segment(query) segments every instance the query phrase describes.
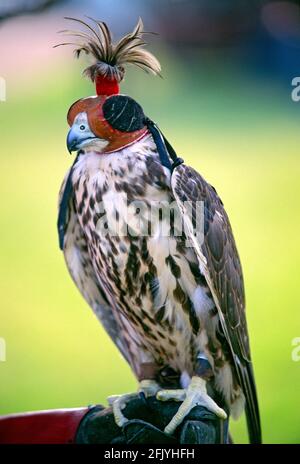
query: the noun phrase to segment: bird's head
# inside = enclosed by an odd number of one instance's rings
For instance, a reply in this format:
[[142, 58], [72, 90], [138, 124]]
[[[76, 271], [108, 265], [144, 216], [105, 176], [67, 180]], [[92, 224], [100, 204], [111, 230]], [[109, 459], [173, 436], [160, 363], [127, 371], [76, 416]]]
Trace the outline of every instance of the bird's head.
[[[111, 32], [104, 22], [92, 20], [95, 27], [81, 20], [72, 18], [65, 18], [81, 24], [87, 29], [83, 31], [75, 31], [65, 30], [61, 32], [74, 36], [80, 40], [76, 45], [75, 53], [78, 58], [82, 52], [93, 57], [93, 63], [85, 69], [84, 73], [95, 83], [97, 96], [81, 99], [73, 104], [68, 113], [68, 121], [71, 128], [68, 135], [67, 142], [69, 151], [90, 148], [101, 153], [107, 153], [121, 149], [142, 138], [147, 132], [143, 110], [138, 103], [129, 97], [119, 94], [119, 84], [124, 78], [126, 64], [133, 64], [146, 71], [160, 75], [160, 65], [158, 61], [151, 53], [144, 49], [145, 46], [143, 24], [140, 19], [133, 31], [120, 39], [117, 43], [113, 43]], [[68, 42], [59, 45], [75, 44], [73, 42]]]
[[145, 124], [145, 116], [141, 107], [136, 101], [129, 97], [124, 95], [113, 95], [111, 96], [100, 96], [84, 98], [74, 103], [69, 110], [67, 118], [70, 128], [67, 138], [67, 147], [69, 152], [76, 151], [81, 149], [92, 150], [99, 153], [110, 153], [124, 148], [141, 139], [147, 134], [148, 130]]

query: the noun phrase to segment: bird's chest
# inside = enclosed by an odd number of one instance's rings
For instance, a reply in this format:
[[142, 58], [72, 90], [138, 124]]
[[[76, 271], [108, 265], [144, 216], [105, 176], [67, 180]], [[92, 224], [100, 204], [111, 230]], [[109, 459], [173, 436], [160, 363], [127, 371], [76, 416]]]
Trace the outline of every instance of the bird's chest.
[[132, 287], [143, 287], [142, 282], [146, 275], [154, 275], [154, 270], [161, 269], [168, 266], [164, 260], [170, 253], [170, 249], [176, 250], [176, 241], [172, 235], [174, 214], [170, 208], [172, 201], [170, 193], [168, 175], [157, 158], [138, 155], [134, 158], [120, 158], [103, 161], [89, 155], [86, 159], [82, 159], [73, 176], [76, 209], [79, 220], [86, 236], [92, 259], [98, 271], [116, 291], [122, 288], [122, 292], [132, 294]]
[[74, 181], [76, 208], [79, 220], [86, 235], [94, 258], [107, 269], [115, 269], [120, 279], [129, 278], [128, 274], [132, 271], [133, 277], [140, 272], [147, 272], [149, 264], [149, 251], [154, 261], [156, 255], [161, 256], [162, 249], [169, 249], [173, 240], [170, 236], [170, 229], [173, 223], [173, 213], [169, 213], [172, 200], [168, 184], [169, 180], [158, 160], [150, 161], [145, 157], [140, 156], [133, 161], [128, 160], [117, 163], [115, 159], [101, 167], [91, 160], [87, 159], [81, 170], [75, 171]]

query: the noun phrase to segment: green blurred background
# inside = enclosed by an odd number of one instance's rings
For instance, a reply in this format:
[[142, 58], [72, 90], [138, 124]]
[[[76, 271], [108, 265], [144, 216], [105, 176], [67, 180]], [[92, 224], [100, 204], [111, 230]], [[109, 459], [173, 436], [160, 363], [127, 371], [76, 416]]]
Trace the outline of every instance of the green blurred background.
[[[7, 100], [0, 103], [1, 164], [0, 175], [1, 266], [0, 270], [1, 296], [0, 335], [6, 342], [6, 362], [0, 362], [0, 414], [31, 410], [80, 406], [105, 402], [107, 396], [135, 390], [136, 384], [133, 375], [71, 281], [59, 250], [56, 230], [57, 194], [65, 172], [72, 162], [64, 144], [67, 131], [66, 112], [75, 99], [95, 93], [93, 86], [80, 75], [85, 62], [75, 63], [70, 49], [51, 49], [60, 40], [55, 31], [67, 26], [62, 19], [65, 14], [81, 17], [85, 14], [107, 21], [118, 36], [131, 29], [141, 14], [147, 29], [158, 31], [160, 36], [150, 37], [151, 46], [162, 63], [163, 79], [155, 78], [137, 70], [129, 69], [121, 90], [139, 101], [147, 114], [157, 122], [180, 155], [214, 185], [222, 198], [231, 219], [242, 261], [245, 276], [248, 321], [262, 418], [263, 435], [265, 443], [300, 443], [299, 405], [300, 363], [292, 361], [292, 340], [300, 335], [300, 298], [299, 289], [300, 175], [299, 136], [300, 104], [291, 100], [291, 79], [300, 74], [299, 31], [295, 27], [297, 2], [261, 2], [240, 2], [245, 10], [234, 10], [232, 2], [205, 1], [196, 7], [194, 1], [130, 2], [86, 1], [84, 9], [76, 2], [59, 2], [52, 8], [34, 15], [29, 14], [0, 22], [0, 75], [6, 79]], [[243, 419], [230, 424], [235, 443], [247, 442], [245, 423]], [[286, 12], [287, 3], [292, 9]]]

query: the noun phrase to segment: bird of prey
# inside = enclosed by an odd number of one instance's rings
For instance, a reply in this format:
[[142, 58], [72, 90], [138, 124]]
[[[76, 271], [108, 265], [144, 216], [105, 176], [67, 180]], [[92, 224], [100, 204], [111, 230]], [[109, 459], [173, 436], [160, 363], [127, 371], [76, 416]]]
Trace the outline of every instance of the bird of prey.
[[[69, 132], [67, 138], [68, 149], [78, 153], [61, 187], [58, 224], [60, 244], [70, 273], [76, 285], [132, 369], [139, 383], [139, 390], [147, 396], [155, 395], [160, 401], [173, 400], [182, 402], [176, 414], [164, 431], [171, 435], [195, 405], [202, 405], [224, 420], [230, 414], [236, 419], [245, 408], [250, 442], [261, 443], [260, 419], [246, 324], [244, 286], [241, 264], [229, 220], [222, 202], [214, 188], [194, 169], [184, 164], [153, 121], [146, 117], [141, 106], [130, 97], [119, 93], [119, 83], [123, 80], [126, 64], [132, 64], [159, 76], [161, 67], [158, 61], [145, 47], [143, 24], [140, 19], [134, 30], [115, 43], [106, 23], [90, 19], [93, 23], [72, 19], [86, 28], [79, 31], [62, 31], [76, 37], [76, 56], [84, 52], [94, 60], [84, 73], [95, 83], [97, 95], [80, 99], [71, 106], [68, 113]], [[130, 394], [111, 399], [117, 425], [122, 426], [127, 420], [122, 411], [130, 398]], [[166, 205], [172, 205], [166, 213]]]

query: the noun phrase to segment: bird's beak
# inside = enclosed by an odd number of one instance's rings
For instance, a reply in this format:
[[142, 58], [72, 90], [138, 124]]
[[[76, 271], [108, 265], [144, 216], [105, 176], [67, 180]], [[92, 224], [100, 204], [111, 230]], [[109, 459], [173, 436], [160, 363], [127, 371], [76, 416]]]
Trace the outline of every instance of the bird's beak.
[[67, 138], [67, 148], [70, 154], [73, 152], [71, 151], [76, 151], [78, 147], [78, 146], [83, 140], [78, 137], [78, 133], [77, 133], [72, 126], [68, 133]]
[[98, 138], [88, 129], [84, 131], [81, 131], [77, 124], [74, 124], [71, 128], [68, 133], [67, 140], [67, 147], [70, 154], [73, 151], [77, 151], [91, 143]]

